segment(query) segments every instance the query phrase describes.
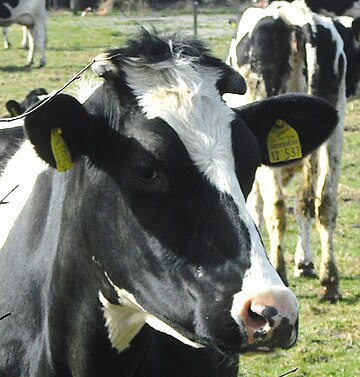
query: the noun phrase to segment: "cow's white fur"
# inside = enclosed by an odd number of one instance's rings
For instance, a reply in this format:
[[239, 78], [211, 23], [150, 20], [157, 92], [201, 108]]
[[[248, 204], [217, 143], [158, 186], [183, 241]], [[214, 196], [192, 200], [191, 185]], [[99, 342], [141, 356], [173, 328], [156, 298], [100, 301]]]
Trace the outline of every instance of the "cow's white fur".
[[203, 346], [185, 337], [173, 328], [145, 310], [136, 300], [135, 297], [124, 289], [121, 289], [114, 284], [106, 273], [105, 274], [108, 280], [113, 287], [118, 297], [119, 304], [111, 304], [100, 291], [99, 294], [99, 299], [102, 304], [110, 341], [113, 346], [119, 353], [129, 347], [131, 341], [137, 334], [145, 324], [146, 324], [158, 331], [171, 336], [185, 344], [195, 348], [201, 348]]

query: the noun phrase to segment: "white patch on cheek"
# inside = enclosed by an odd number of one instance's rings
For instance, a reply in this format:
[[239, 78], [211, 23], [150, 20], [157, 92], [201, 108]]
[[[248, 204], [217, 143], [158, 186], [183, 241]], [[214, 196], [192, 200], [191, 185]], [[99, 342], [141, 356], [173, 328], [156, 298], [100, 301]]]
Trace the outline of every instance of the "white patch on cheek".
[[134, 296], [125, 290], [119, 288], [113, 284], [106, 273], [105, 274], [108, 280], [113, 287], [118, 297], [119, 305], [111, 304], [99, 291], [99, 299], [103, 307], [104, 315], [106, 321], [105, 324], [108, 330], [110, 342], [114, 348], [121, 352], [130, 346], [130, 342], [138, 333], [145, 324], [160, 332], [164, 333], [173, 337], [181, 342], [194, 348], [203, 348], [201, 344], [192, 341], [185, 337], [170, 326], [145, 310], [136, 300]]
[[111, 345], [119, 352], [121, 352], [129, 346], [131, 341], [137, 334], [145, 323], [144, 314], [135, 309], [123, 306], [111, 304], [103, 295], [100, 291], [99, 293], [99, 299], [103, 307], [104, 315], [106, 321], [105, 324], [108, 330]]

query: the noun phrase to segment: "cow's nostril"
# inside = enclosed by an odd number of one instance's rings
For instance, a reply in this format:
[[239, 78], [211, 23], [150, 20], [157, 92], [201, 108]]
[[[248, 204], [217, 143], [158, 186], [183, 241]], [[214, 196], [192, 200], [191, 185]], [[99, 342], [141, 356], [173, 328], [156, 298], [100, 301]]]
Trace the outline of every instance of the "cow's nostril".
[[262, 316], [251, 309], [251, 307], [249, 307], [248, 311], [248, 315], [249, 321], [248, 325], [256, 329], [258, 329], [264, 327], [267, 323], [266, 319]]

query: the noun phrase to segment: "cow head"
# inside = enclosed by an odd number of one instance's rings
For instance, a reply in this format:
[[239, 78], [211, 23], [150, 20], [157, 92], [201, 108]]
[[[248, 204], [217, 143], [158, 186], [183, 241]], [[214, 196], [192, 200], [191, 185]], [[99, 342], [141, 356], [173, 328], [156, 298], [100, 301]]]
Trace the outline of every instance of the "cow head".
[[235, 112], [226, 106], [220, 97], [225, 90], [244, 91], [243, 80], [221, 61], [211, 56], [199, 42], [178, 40], [174, 38], [162, 39], [144, 32], [140, 39], [97, 59], [93, 70], [105, 80], [83, 105], [68, 95], [60, 95], [26, 118], [25, 124], [28, 135], [38, 154], [52, 166], [67, 171], [61, 175], [68, 186], [63, 212], [67, 226], [62, 227], [62, 249], [82, 253], [82, 258], [93, 265], [95, 282], [105, 314], [109, 335], [113, 346], [122, 351], [145, 323], [195, 347], [211, 345], [230, 352], [236, 352], [292, 346], [297, 338], [298, 311], [295, 296], [283, 283], [268, 261], [259, 233], [245, 208], [245, 198], [251, 188], [256, 168], [261, 163], [277, 163], [269, 157], [268, 133], [280, 128], [279, 119], [290, 125], [303, 155], [319, 145], [330, 133], [337, 121], [336, 111], [322, 100], [298, 95], [280, 97], [251, 105]]
[[20, 103], [15, 100], [8, 100], [6, 103], [6, 108], [11, 116], [14, 117], [18, 116], [22, 114], [29, 108], [38, 102], [43, 99], [48, 95], [47, 91], [43, 88], [37, 88], [30, 91], [22, 102], [20, 102]]

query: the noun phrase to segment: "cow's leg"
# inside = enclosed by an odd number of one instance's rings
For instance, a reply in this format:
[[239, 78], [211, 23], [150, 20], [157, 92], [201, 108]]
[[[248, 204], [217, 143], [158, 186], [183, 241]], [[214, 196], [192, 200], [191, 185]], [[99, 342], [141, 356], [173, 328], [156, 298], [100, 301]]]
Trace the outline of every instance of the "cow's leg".
[[39, 67], [45, 66], [46, 62], [46, 56], [45, 58], [46, 50], [46, 30], [47, 32], [46, 16], [40, 17], [39, 18], [33, 27], [29, 29], [29, 44], [28, 63], [29, 65], [33, 64], [34, 59], [34, 55], [35, 49], [39, 49], [41, 57], [40, 58], [40, 63]]
[[22, 39], [20, 44], [20, 48], [22, 49], [26, 49], [30, 46], [28, 44], [29, 36], [29, 31], [27, 27], [26, 26], [22, 26]]
[[36, 46], [35, 41], [33, 30], [33, 28], [30, 28], [29, 31], [29, 39], [28, 44], [29, 42], [29, 47], [27, 61], [27, 65], [30, 66], [34, 63], [34, 55]]
[[8, 29], [7, 27], [3, 27], [2, 29], [4, 40], [4, 47], [5, 49], [9, 49], [11, 46], [11, 45], [8, 34]]
[[281, 277], [285, 284], [287, 284], [287, 279], [284, 255], [284, 238], [286, 227], [286, 207], [281, 182], [281, 169], [262, 166], [257, 170], [256, 177], [258, 184], [260, 194], [263, 200], [263, 214], [265, 223], [269, 237], [270, 249], [270, 260], [274, 267]]
[[343, 129], [340, 124], [326, 144], [322, 146], [319, 152], [319, 173], [316, 192], [315, 206], [317, 222], [317, 226], [320, 234], [322, 253], [320, 269], [320, 281], [322, 289], [320, 299], [332, 302], [336, 302], [340, 298], [339, 285], [339, 277], [334, 255], [334, 235], [336, 224], [338, 208], [337, 199], [337, 190], [341, 168], [342, 138], [343, 140]]
[[317, 277], [314, 267], [313, 256], [311, 248], [311, 228], [315, 215], [314, 201], [315, 199], [314, 182], [317, 175], [317, 163], [318, 157], [316, 153], [314, 153], [303, 161], [302, 172], [302, 181], [299, 189], [296, 195], [295, 204], [295, 215], [299, 230], [299, 233], [295, 256], [294, 276]]

